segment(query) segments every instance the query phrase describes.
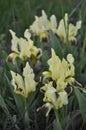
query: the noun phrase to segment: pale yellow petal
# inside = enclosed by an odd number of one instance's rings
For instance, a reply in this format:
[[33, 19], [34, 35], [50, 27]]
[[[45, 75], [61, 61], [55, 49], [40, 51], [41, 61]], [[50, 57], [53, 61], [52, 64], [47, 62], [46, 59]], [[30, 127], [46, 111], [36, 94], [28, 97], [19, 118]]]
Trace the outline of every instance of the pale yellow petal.
[[24, 83], [23, 79], [21, 75], [12, 71], [11, 72], [12, 78], [11, 82], [14, 88], [14, 92], [18, 94], [23, 95], [25, 94]]
[[72, 54], [68, 54], [67, 56], [67, 60], [69, 63], [73, 63], [74, 62], [74, 58], [73, 58]]
[[19, 40], [19, 44], [20, 54], [19, 52], [20, 57], [22, 60], [26, 60], [27, 58], [31, 56], [30, 50], [29, 49], [29, 45], [28, 41], [24, 40], [26, 39], [20, 38]]
[[12, 62], [14, 65], [16, 62], [16, 57], [20, 57], [19, 56], [18, 54], [13, 52], [14, 53], [10, 53], [7, 58], [8, 63], [9, 62]]
[[18, 43], [19, 39], [16, 35], [14, 31], [10, 30], [9, 30], [12, 36], [12, 40], [11, 41], [12, 43], [11, 50], [17, 53], [19, 53], [18, 47]]
[[26, 29], [24, 33], [24, 37], [28, 39], [28, 41], [31, 37], [31, 33], [30, 35], [29, 29]]
[[45, 92], [49, 89], [48, 88], [53, 86], [53, 82], [52, 81], [48, 83], [47, 83], [39, 89], [43, 92]]
[[27, 61], [25, 68], [23, 70], [23, 74], [25, 83], [25, 87], [26, 97], [27, 97], [29, 93], [35, 91], [36, 89], [36, 85], [37, 85], [34, 79], [35, 77], [35, 76], [32, 69]]

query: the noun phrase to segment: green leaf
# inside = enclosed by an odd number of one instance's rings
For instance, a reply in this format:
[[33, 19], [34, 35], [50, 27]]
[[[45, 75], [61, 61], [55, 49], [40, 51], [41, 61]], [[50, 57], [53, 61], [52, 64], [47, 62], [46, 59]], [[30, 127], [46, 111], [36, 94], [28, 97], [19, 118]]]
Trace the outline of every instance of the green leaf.
[[69, 44], [66, 44], [64, 47], [64, 53], [65, 57], [68, 53], [71, 53], [74, 57], [76, 59], [78, 55], [78, 52], [76, 47]]
[[25, 121], [24, 119], [25, 127], [28, 128], [29, 128], [29, 117], [28, 110], [26, 108], [25, 115]]
[[24, 97], [21, 96], [14, 93], [12, 86], [9, 79], [8, 78], [6, 74], [5, 73], [5, 77], [9, 85], [9, 90], [10, 88], [13, 95], [16, 105], [20, 114], [22, 115], [22, 113], [23, 113], [25, 108], [25, 104]]
[[60, 120], [59, 122], [59, 118], [58, 120], [54, 120], [53, 125], [53, 130], [62, 130]]
[[62, 57], [63, 53], [62, 50], [62, 46], [60, 41], [58, 37], [56, 37], [56, 36], [51, 30], [50, 32], [50, 38], [51, 48], [53, 48], [58, 56]]
[[41, 62], [42, 62], [44, 70], [45, 68], [46, 70], [48, 66], [47, 62], [50, 57], [50, 56], [47, 50], [44, 50], [42, 54]]
[[4, 127], [3, 125], [3, 130], [5, 129], [7, 124], [7, 121], [9, 118], [12, 123], [12, 125], [16, 127], [16, 129], [16, 130], [20, 130], [17, 128], [18, 127], [15, 123], [16, 118], [13, 116], [11, 116], [10, 112], [7, 107], [5, 102], [2, 96], [0, 94], [0, 105], [3, 110], [7, 116], [6, 122], [5, 120], [3, 123]]
[[13, 94], [17, 107], [20, 114], [22, 115], [25, 109], [24, 97], [20, 96], [21, 95], [14, 94], [14, 91]]
[[86, 122], [86, 97], [81, 93], [80, 92], [76, 87], [75, 89], [75, 93], [78, 100], [79, 105], [82, 116], [84, 121]]
[[10, 114], [7, 107], [6, 106], [6, 105], [2, 96], [0, 94], [0, 105], [4, 112], [8, 115]]

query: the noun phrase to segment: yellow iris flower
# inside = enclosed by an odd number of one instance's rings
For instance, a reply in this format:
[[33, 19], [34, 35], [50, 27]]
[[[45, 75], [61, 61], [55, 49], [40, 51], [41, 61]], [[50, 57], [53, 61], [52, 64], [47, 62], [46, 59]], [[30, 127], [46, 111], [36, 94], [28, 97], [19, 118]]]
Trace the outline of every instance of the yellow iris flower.
[[78, 31], [81, 27], [81, 21], [79, 21], [75, 24], [77, 25], [74, 25], [71, 23], [68, 24], [68, 14], [66, 13], [63, 20], [62, 18], [61, 21], [60, 20], [59, 25], [57, 29], [57, 33], [56, 31], [57, 34], [65, 44], [66, 43], [68, 39], [69, 43], [71, 41], [76, 41], [76, 36]]
[[54, 80], [56, 81], [57, 86], [57, 90], [60, 91], [64, 90], [68, 83], [71, 84], [73, 81], [74, 83], [74, 80], [75, 68], [73, 64], [74, 60], [73, 56], [71, 55], [73, 54], [68, 54], [67, 56], [67, 60], [64, 59], [64, 57], [61, 61], [60, 59], [55, 53], [55, 52], [52, 48], [52, 55], [50, 59], [48, 61], [49, 67], [49, 71], [47, 71], [43, 72], [44, 78], [46, 78], [50, 77]]
[[47, 16], [44, 10], [42, 10], [42, 16], [38, 17], [39, 16], [35, 16], [35, 20], [31, 26], [30, 27], [30, 31], [35, 35], [41, 36], [40, 37], [41, 39], [45, 37], [46, 38], [48, 38], [48, 32], [46, 31], [52, 30], [55, 34], [56, 31], [57, 23], [55, 15], [52, 15], [50, 18], [50, 20], [48, 20]]
[[41, 55], [42, 52], [41, 49], [40, 49], [35, 46], [34, 45], [33, 41], [30, 39], [31, 35], [28, 31], [27, 28], [24, 33], [24, 37], [26, 38], [18, 38], [15, 33], [15, 31], [14, 33], [11, 29], [10, 31], [12, 36], [12, 43], [11, 50], [14, 51], [10, 54], [9, 55], [7, 59], [8, 61], [11, 60], [13, 61], [14, 64], [15, 62], [16, 57], [18, 57], [23, 60], [27, 60], [26, 59], [31, 57], [32, 56], [36, 57], [38, 59]]
[[[58, 92], [56, 88], [53, 87], [53, 82], [52, 81], [47, 83], [41, 88], [42, 93], [43, 92], [44, 92], [44, 96], [43, 101], [46, 102], [41, 108], [44, 108], [43, 107], [47, 108], [46, 116], [48, 116], [49, 113], [52, 108], [54, 109], [58, 109], [62, 107], [64, 106], [62, 105], [67, 105], [68, 103], [68, 96], [66, 92], [64, 91], [66, 90], [59, 92]], [[40, 108], [38, 109], [39, 111], [40, 109]]]
[[53, 82], [48, 82], [50, 83], [46, 83], [41, 89], [41, 91], [44, 91], [44, 96], [43, 101], [46, 102], [51, 103], [49, 104], [53, 105], [53, 107], [58, 108], [58, 104], [56, 103], [57, 101], [56, 89], [53, 87]]
[[34, 79], [34, 75], [35, 76], [32, 69], [28, 63], [27, 61], [25, 68], [23, 70], [23, 76], [22, 76], [19, 74], [12, 71], [11, 70], [12, 80], [11, 82], [14, 88], [14, 92], [23, 96], [26, 98], [28, 97], [29, 93], [34, 92], [36, 90], [36, 86], [37, 84]]

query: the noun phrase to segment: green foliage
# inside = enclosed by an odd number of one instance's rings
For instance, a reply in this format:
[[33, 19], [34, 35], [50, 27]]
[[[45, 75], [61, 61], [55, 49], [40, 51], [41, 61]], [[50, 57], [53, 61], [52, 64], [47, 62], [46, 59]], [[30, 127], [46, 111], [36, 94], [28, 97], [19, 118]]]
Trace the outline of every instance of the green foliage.
[[80, 90], [75, 89], [75, 93], [79, 104], [80, 109], [84, 122], [86, 121], [86, 113], [85, 115], [86, 111], [86, 106], [85, 101], [86, 103], [86, 97], [82, 94], [78, 91]]

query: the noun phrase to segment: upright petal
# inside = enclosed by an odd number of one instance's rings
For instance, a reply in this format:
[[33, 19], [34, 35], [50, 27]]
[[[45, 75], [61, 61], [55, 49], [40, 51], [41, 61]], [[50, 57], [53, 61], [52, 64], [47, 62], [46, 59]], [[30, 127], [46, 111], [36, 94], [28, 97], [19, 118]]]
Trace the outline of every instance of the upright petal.
[[15, 32], [10, 29], [11, 30], [9, 30], [12, 36], [12, 41], [11, 39], [12, 45], [11, 47], [12, 51], [13, 51], [17, 53], [19, 53], [18, 46], [18, 40], [19, 40], [15, 33]]
[[25, 68], [23, 69], [23, 73], [25, 85], [25, 89], [26, 95], [25, 93], [26, 97], [27, 97], [29, 93], [35, 91], [36, 89], [36, 85], [37, 85], [34, 79], [35, 76], [32, 69], [28, 63], [27, 61]]
[[26, 29], [24, 33], [24, 37], [28, 39], [29, 40], [31, 36], [30, 31], [29, 33], [29, 29]]

